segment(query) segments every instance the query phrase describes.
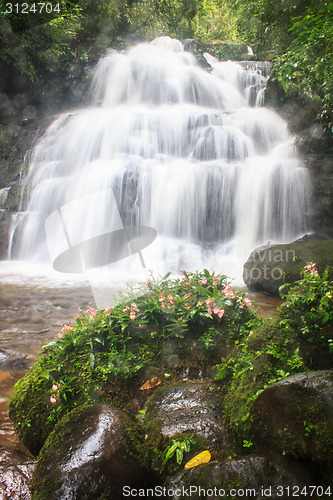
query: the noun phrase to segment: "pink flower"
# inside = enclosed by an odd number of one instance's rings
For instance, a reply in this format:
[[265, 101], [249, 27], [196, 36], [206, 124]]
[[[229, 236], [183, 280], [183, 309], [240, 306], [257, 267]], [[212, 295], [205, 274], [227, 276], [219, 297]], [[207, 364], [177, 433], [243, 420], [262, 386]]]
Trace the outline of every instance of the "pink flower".
[[221, 318], [223, 317], [225, 311], [220, 309], [218, 312], [218, 317]]
[[110, 314], [112, 309], [110, 308], [112, 307], [106, 307], [104, 310], [104, 314], [107, 315], [109, 315]]
[[217, 285], [217, 281], [213, 281], [213, 286], [216, 286]]
[[234, 292], [229, 284], [228, 284], [222, 289], [221, 293], [230, 298], [234, 299], [236, 297]]
[[59, 337], [57, 338], [62, 338], [64, 334], [69, 333], [73, 330], [73, 327], [69, 325], [63, 325], [63, 326], [59, 334], [55, 336]]
[[58, 390], [58, 385], [54, 384], [52, 386], [52, 390], [54, 391]]
[[219, 308], [218, 307], [214, 307], [213, 312], [215, 313], [213, 314], [218, 314], [219, 310]]
[[89, 313], [89, 319], [92, 320], [97, 314], [97, 310], [94, 308], [88, 306], [87, 311], [85, 312]]
[[56, 395], [52, 394], [50, 398], [50, 402], [53, 404], [57, 402], [57, 398]]
[[305, 271], [311, 275], [317, 274], [318, 272], [316, 268], [316, 264], [311, 262], [309, 264], [304, 267]]
[[135, 313], [136, 312], [131, 312], [130, 315], [130, 319], [133, 320], [134, 320], [136, 316]]
[[207, 284], [207, 280], [208, 279], [204, 278], [203, 279], [199, 281], [199, 285], [203, 285]]
[[249, 307], [253, 306], [252, 305], [252, 302], [246, 297], [244, 299], [245, 304]]

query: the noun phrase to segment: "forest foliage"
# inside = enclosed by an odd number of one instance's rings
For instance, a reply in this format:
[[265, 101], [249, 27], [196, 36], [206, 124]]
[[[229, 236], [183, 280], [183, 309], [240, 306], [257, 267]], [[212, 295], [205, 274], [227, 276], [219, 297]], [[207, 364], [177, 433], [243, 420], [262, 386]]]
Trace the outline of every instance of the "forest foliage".
[[78, 0], [50, 0], [48, 4], [59, 5], [59, 13], [48, 14], [45, 10], [40, 14], [35, 12], [25, 13], [18, 12], [6, 13], [6, 1], [0, 1], [0, 58], [10, 64], [14, 64], [33, 81], [50, 76], [48, 71], [70, 67], [74, 63], [99, 57], [107, 46], [119, 45], [119, 38], [151, 39], [161, 35], [167, 35], [181, 39], [193, 38], [201, 42], [220, 40], [226, 42], [238, 42], [250, 45], [258, 57], [270, 55], [274, 62], [274, 74], [288, 95], [298, 92], [306, 93], [321, 103], [321, 120], [332, 127], [333, 84], [331, 77], [333, 66], [332, 47], [333, 43], [332, 4], [324, 0], [282, 0], [278, 2], [271, 0]]

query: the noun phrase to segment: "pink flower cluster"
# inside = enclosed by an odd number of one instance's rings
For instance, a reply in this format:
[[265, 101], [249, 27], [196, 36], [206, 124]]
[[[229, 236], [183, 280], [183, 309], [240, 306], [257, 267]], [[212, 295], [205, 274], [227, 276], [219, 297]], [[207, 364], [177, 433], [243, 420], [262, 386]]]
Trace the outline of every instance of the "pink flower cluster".
[[52, 387], [52, 391], [54, 391], [54, 392], [50, 397], [50, 401], [52, 404], [56, 403], [59, 398], [59, 392], [57, 392], [61, 386], [60, 384], [53, 384]]
[[239, 304], [239, 308], [243, 309], [246, 304], [249, 308], [250, 307], [252, 306], [252, 302], [246, 297], [242, 298], [241, 298], [237, 301]]
[[205, 303], [207, 304], [207, 310], [208, 314], [212, 315], [213, 314], [217, 315], [220, 318], [222, 318], [224, 314], [225, 311], [217, 306], [214, 300], [215, 299], [206, 299]]
[[207, 280], [208, 279], [204, 278], [197, 283], [200, 285], [206, 285], [207, 284]]
[[139, 310], [135, 302], [132, 302], [130, 306], [126, 306], [123, 310], [123, 312], [130, 311], [130, 315], [129, 316], [131, 320], [134, 320], [136, 316], [136, 313], [140, 311]]
[[227, 297], [233, 299], [236, 297], [234, 292], [229, 283], [222, 289], [221, 293]]
[[311, 274], [309, 275], [314, 275], [318, 273], [317, 269], [316, 268], [316, 264], [311, 262], [309, 264], [304, 267], [306, 273]]
[[103, 313], [107, 316], [111, 314], [112, 308], [110, 307], [106, 307], [103, 312], [105, 312]]
[[63, 326], [59, 334], [56, 335], [57, 338], [62, 338], [64, 334], [70, 334], [72, 332], [73, 328], [71, 325], [63, 325]]
[[166, 295], [168, 296], [161, 295], [159, 299], [159, 301], [161, 304], [161, 308], [163, 309], [168, 308], [166, 309], [171, 309], [172, 305], [174, 305], [174, 299], [172, 295], [170, 294]]
[[88, 315], [89, 313], [89, 319], [92, 320], [97, 314], [97, 310], [94, 308], [88, 306], [86, 312]]

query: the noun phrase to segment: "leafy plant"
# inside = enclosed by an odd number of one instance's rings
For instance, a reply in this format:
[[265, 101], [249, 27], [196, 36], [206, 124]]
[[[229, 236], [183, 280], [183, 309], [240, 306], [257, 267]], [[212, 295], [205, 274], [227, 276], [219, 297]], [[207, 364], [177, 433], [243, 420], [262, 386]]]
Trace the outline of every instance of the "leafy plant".
[[171, 458], [175, 455], [177, 463], [181, 465], [183, 458], [184, 453], [187, 453], [191, 451], [191, 446], [195, 442], [191, 436], [185, 436], [181, 439], [173, 439], [171, 445], [166, 448], [165, 455], [164, 464]]

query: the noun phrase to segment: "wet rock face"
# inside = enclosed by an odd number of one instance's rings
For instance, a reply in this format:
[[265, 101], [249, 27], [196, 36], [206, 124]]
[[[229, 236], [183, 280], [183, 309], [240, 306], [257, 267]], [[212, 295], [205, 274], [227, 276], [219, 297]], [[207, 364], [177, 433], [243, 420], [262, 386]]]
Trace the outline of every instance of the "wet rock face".
[[30, 495], [29, 489], [35, 465], [35, 461], [18, 452], [15, 452], [5, 447], [0, 445], [0, 499], [21, 500], [30, 500], [31, 496]]
[[164, 437], [172, 437], [179, 433], [188, 433], [202, 436], [211, 442], [212, 448], [218, 448], [224, 445], [224, 432], [220, 408], [221, 408], [221, 403], [215, 387], [211, 384], [207, 383], [189, 383], [181, 383], [168, 387], [164, 387], [158, 390], [149, 402], [147, 413], [148, 418], [153, 418], [160, 421], [161, 425], [161, 432]]
[[282, 380], [265, 389], [256, 400], [252, 408], [250, 416], [252, 424], [252, 429], [256, 443], [264, 449], [275, 449], [281, 453], [293, 456], [302, 459], [310, 459], [332, 467], [333, 457], [333, 370], [325, 370], [296, 375]]
[[123, 485], [129, 485], [133, 487], [145, 484], [146, 477], [145, 472], [136, 456], [132, 456], [128, 447], [126, 426], [130, 424], [126, 414], [115, 407], [104, 405], [96, 405], [72, 412], [71, 418], [65, 417], [56, 427], [49, 437], [42, 450], [39, 458], [34, 477], [32, 499], [46, 498], [52, 493], [52, 498], [71, 500], [95, 500], [101, 498], [121, 498]]
[[[278, 464], [264, 457], [254, 456], [217, 463], [202, 465], [180, 473], [167, 480], [165, 487], [180, 490], [181, 494], [177, 499], [187, 498], [186, 489], [188, 493], [190, 487], [201, 489], [200, 499], [218, 500], [222, 498], [241, 498], [250, 497], [257, 500], [268, 498], [276, 499], [281, 498], [284, 487], [297, 487], [301, 488], [308, 484], [310, 479], [307, 473], [296, 465], [289, 462]], [[193, 494], [192, 498], [200, 498]], [[207, 493], [203, 493], [204, 489]]]

